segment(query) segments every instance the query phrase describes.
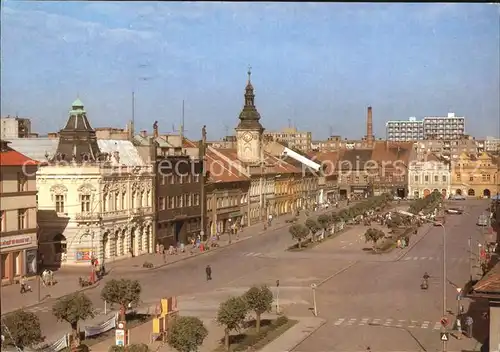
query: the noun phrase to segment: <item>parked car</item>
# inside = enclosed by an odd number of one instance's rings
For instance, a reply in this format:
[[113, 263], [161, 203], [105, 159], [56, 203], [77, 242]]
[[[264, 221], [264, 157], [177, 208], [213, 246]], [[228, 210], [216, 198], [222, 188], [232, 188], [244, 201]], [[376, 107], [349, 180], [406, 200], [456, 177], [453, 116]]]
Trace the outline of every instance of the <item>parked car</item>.
[[477, 226], [488, 226], [489, 224], [489, 219], [487, 215], [483, 214], [481, 214], [478, 218], [477, 222]]
[[447, 214], [452, 214], [459, 215], [463, 214], [463, 210], [458, 208], [450, 208], [446, 209], [446, 211]]
[[452, 200], [466, 200], [466, 197], [462, 195], [454, 194], [456, 195], [450, 195], [449, 199]]

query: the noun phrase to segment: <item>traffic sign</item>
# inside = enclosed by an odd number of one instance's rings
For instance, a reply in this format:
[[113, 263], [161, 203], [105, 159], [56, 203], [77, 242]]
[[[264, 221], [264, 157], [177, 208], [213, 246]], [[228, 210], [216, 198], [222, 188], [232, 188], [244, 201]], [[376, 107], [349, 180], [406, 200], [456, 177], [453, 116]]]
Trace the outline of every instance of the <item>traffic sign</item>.
[[440, 335], [440, 340], [443, 341], [449, 341], [449, 333], [447, 332], [441, 332]]
[[441, 325], [445, 327], [448, 325], [449, 321], [446, 317], [443, 317], [440, 322], [441, 322]]

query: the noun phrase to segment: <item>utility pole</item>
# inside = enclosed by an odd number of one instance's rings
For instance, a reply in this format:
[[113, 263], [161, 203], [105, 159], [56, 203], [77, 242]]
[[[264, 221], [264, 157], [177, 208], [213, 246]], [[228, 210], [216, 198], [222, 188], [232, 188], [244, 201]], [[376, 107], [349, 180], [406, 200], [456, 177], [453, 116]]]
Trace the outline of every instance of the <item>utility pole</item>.
[[135, 93], [136, 92], [132, 91], [132, 112], [130, 128], [130, 138], [133, 139], [135, 133], [134, 129], [135, 129]]
[[199, 143], [199, 162], [201, 163], [200, 192], [200, 207], [201, 213], [200, 236], [202, 240], [205, 240], [206, 228], [206, 194], [205, 190], [206, 178], [205, 162], [206, 148], [206, 126], [204, 125], [202, 129], [202, 138]]

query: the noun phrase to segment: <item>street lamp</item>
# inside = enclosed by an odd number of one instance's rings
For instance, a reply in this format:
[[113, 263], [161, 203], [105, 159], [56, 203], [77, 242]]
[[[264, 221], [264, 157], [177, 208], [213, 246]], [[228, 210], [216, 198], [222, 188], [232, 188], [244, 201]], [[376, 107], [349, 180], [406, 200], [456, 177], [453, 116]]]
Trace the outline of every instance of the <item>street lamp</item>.
[[312, 284], [311, 285], [313, 297], [313, 310], [314, 316], [317, 316], [318, 314], [317, 308], [316, 295], [316, 291], [317, 285], [314, 283]]

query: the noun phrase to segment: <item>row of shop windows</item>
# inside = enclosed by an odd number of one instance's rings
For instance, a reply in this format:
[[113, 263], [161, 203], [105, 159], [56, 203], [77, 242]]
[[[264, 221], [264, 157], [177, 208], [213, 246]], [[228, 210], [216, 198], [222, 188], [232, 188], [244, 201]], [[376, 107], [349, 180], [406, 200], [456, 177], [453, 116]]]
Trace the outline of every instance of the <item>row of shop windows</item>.
[[200, 206], [200, 194], [196, 193], [192, 194], [185, 194], [176, 196], [160, 197], [158, 199], [158, 206], [159, 210], [171, 209], [187, 207], [196, 206]]
[[13, 280], [15, 277], [36, 275], [37, 271], [37, 249], [31, 249], [29, 250], [14, 251], [7, 253], [2, 253], [1, 256], [0, 268], [1, 270], [1, 280]]

